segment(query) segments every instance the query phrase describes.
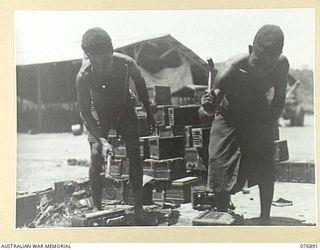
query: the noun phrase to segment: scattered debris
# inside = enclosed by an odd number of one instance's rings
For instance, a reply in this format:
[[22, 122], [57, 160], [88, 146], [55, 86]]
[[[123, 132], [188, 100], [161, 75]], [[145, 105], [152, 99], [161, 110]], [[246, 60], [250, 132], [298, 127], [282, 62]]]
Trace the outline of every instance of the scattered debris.
[[292, 206], [293, 204], [293, 202], [282, 198], [280, 198], [276, 201], [273, 201], [272, 205], [277, 207]]
[[207, 210], [203, 212], [193, 220], [193, 226], [214, 226], [233, 225], [243, 225], [243, 217], [244, 216], [233, 213], [221, 212], [217, 212], [213, 210]]
[[86, 159], [82, 160], [83, 159], [68, 159], [67, 161], [67, 165], [70, 166], [84, 166], [88, 167], [90, 166], [90, 162]]
[[86, 195], [86, 191], [84, 190], [79, 190], [81, 191], [74, 192], [72, 195], [73, 198], [80, 200], [80, 199], [84, 199]]
[[[50, 188], [34, 193], [35, 199], [37, 204], [35, 210], [34, 216], [23, 226], [31, 228], [56, 227], [87, 226], [130, 226], [135, 225], [133, 213], [133, 206], [125, 205], [126, 201], [126, 195], [123, 196], [121, 200], [103, 200], [103, 206], [104, 210], [97, 214], [92, 212], [93, 205], [88, 179], [77, 181], [68, 181], [56, 182], [54, 189]], [[176, 224], [181, 213], [173, 209], [179, 207], [179, 204], [171, 203], [166, 202], [162, 207], [155, 205], [144, 206], [146, 220], [142, 225], [152, 226], [156, 226], [160, 225], [165, 226]], [[112, 216], [112, 210], [118, 210], [125, 211], [125, 213], [118, 216]]]
[[250, 193], [250, 189], [246, 188], [243, 188], [242, 191], [243, 194], [249, 194]]
[[82, 135], [84, 130], [84, 129], [82, 124], [74, 124], [71, 126], [71, 130], [74, 136]]
[[228, 209], [232, 211], [236, 209], [236, 207], [230, 199], [229, 204], [229, 205]]

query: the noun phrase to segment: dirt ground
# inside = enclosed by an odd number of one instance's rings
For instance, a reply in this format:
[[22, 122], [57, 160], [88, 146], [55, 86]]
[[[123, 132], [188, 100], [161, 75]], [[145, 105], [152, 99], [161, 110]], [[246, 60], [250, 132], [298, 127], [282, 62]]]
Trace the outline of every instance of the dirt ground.
[[[67, 165], [67, 159], [76, 159], [89, 160], [89, 147], [86, 139], [86, 135], [74, 136], [70, 133], [61, 133], [59, 134], [40, 134], [34, 135], [22, 134], [18, 134], [17, 139], [17, 165], [16, 178], [17, 192], [36, 191], [42, 190], [53, 186], [54, 182], [72, 180], [88, 177], [88, 167], [72, 166]], [[281, 198], [292, 201], [294, 205], [283, 207], [272, 207], [272, 225], [291, 226], [316, 224], [317, 220], [316, 213], [317, 209], [316, 194], [316, 184], [292, 183], [276, 182], [274, 200]], [[288, 141], [290, 160], [314, 160], [314, 116], [305, 116], [305, 127], [288, 127], [284, 126], [280, 127], [280, 139], [284, 139]], [[255, 186], [250, 189], [248, 194], [238, 193], [232, 197], [233, 202], [236, 207], [236, 212], [244, 215], [246, 225], [256, 225], [255, 218], [259, 216], [259, 197], [258, 188]], [[183, 204], [179, 209], [181, 215], [177, 226], [185, 226], [192, 225], [192, 219], [196, 217], [199, 213], [191, 208], [191, 204]]]

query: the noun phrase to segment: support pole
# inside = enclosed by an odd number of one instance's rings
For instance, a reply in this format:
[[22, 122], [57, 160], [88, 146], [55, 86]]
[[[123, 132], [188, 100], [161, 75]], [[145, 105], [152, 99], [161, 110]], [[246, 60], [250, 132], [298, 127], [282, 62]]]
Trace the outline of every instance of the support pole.
[[44, 72], [41, 71], [43, 71], [43, 67], [40, 66], [42, 65], [37, 65], [36, 68], [36, 72], [37, 90], [37, 128], [38, 132], [42, 131], [43, 126], [42, 125], [42, 119], [43, 121], [42, 114], [42, 107], [43, 103], [42, 96], [41, 87], [41, 83], [42, 77]]

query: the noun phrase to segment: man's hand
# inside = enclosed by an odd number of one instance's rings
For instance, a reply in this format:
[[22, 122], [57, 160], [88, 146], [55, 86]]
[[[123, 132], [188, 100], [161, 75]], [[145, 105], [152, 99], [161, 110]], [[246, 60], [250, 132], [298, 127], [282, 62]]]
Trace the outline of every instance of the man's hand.
[[136, 93], [130, 89], [129, 90], [130, 104], [134, 106], [137, 105], [138, 102]]
[[110, 143], [109, 144], [105, 138], [99, 138], [100, 143], [101, 147], [101, 156], [103, 157], [107, 157], [109, 155], [113, 155], [113, 147]]
[[155, 121], [153, 116], [151, 112], [148, 112], [147, 115], [147, 121], [149, 126], [150, 134], [153, 134], [155, 131], [156, 126], [155, 125]]
[[202, 97], [201, 100], [201, 104], [204, 110], [205, 111], [210, 115], [212, 115], [216, 109], [217, 108], [216, 106], [217, 100], [216, 95], [212, 92], [205, 91], [205, 93]]

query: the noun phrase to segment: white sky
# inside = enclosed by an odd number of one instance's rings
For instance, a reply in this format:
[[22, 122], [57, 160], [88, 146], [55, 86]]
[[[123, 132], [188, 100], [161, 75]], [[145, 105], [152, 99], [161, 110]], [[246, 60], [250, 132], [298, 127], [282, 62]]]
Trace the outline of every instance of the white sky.
[[251, 44], [255, 33], [263, 24], [276, 24], [281, 27], [285, 35], [285, 43], [283, 52], [288, 58], [292, 68], [300, 68], [305, 65], [314, 68], [314, 60], [315, 26], [314, 9], [266, 9], [261, 10], [204, 10], [162, 11], [38, 11], [15, 11], [15, 34], [16, 40], [15, 44], [17, 53], [16, 59], [18, 63], [34, 62], [38, 60], [52, 60], [81, 58], [82, 54], [80, 43], [83, 33], [88, 29], [94, 27], [102, 27], [110, 34], [115, 48], [127, 44], [132, 38], [148, 38], [160, 35], [170, 34], [205, 60], [209, 55], [217, 62], [225, 61], [236, 53], [248, 52], [248, 44]]

